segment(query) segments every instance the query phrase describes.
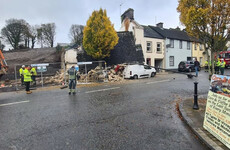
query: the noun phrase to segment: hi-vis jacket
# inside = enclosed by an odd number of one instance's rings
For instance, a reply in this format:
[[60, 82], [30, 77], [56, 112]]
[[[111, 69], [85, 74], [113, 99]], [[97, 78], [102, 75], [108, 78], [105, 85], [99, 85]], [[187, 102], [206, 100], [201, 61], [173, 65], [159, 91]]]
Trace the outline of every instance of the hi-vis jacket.
[[31, 82], [32, 81], [31, 77], [32, 75], [28, 69], [25, 69], [23, 73], [24, 77], [24, 82]]

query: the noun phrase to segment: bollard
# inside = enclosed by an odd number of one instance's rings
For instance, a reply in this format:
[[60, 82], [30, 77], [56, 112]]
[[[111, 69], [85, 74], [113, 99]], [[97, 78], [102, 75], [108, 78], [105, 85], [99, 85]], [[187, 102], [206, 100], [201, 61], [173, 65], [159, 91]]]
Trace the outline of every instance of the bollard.
[[199, 108], [198, 103], [198, 99], [197, 88], [198, 82], [194, 82], [194, 102], [193, 109], [198, 110]]

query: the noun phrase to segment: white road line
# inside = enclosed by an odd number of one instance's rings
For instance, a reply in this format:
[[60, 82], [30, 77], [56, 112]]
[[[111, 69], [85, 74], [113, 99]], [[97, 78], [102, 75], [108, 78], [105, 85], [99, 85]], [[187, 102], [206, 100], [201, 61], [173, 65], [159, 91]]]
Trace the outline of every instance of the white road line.
[[3, 104], [0, 104], [0, 108], [2, 106], [5, 106], [17, 104], [31, 102], [29, 101], [19, 101], [21, 102], [16, 102]]
[[145, 83], [147, 84], [151, 84], [164, 82], [169, 82], [171, 80], [167, 79], [169, 80], [164, 80], [151, 82]]
[[115, 88], [110, 88], [97, 90], [90, 91], [84, 92], [87, 93], [93, 93], [98, 92], [112, 90], [121, 88], [119, 87], [113, 87]]

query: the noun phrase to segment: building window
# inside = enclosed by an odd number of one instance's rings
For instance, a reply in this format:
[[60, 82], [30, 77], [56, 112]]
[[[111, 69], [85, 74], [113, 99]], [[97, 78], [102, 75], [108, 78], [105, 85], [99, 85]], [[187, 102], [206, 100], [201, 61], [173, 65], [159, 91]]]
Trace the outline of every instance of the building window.
[[200, 51], [203, 51], [203, 46], [204, 45], [200, 44]]
[[174, 40], [170, 39], [170, 47], [173, 48], [174, 48]]
[[179, 41], [179, 48], [182, 49], [183, 48], [182, 43], [182, 41]]
[[197, 43], [195, 43], [195, 44], [194, 47], [195, 45], [195, 50], [197, 50]]
[[150, 66], [151, 66], [151, 58], [147, 58], [146, 60], [146, 64]]
[[158, 42], [157, 45], [157, 52], [161, 52], [162, 50], [161, 51], [161, 46], [162, 44]]
[[187, 42], [187, 49], [190, 50], [190, 42]]
[[169, 59], [169, 66], [174, 66], [174, 56], [170, 56]]
[[152, 52], [152, 42], [147, 42], [147, 50], [146, 48], [147, 52]]

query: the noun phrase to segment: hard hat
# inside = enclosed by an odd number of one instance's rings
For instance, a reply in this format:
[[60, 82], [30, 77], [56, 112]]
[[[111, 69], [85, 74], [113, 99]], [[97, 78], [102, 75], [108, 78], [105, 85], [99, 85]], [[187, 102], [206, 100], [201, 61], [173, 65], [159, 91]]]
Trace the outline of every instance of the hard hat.
[[26, 65], [22, 65], [22, 68], [26, 67], [24, 66]]

